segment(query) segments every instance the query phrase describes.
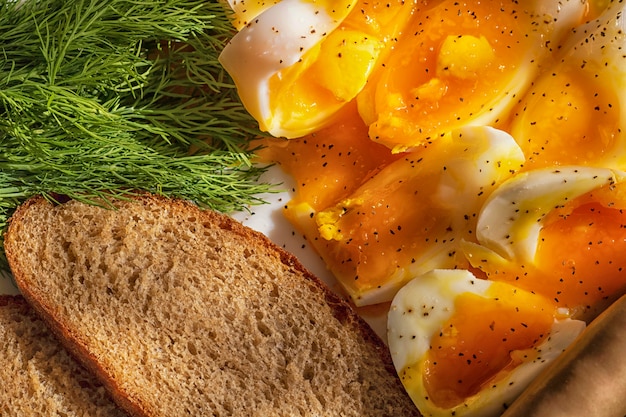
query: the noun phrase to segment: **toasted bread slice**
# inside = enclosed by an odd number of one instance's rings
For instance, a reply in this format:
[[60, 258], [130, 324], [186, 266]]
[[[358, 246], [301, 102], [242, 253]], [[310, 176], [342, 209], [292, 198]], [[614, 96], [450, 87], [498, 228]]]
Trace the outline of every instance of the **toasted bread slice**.
[[76, 361], [67, 352], [21, 296], [0, 295], [0, 378], [2, 385], [0, 392], [0, 415], [7, 416], [121, 417], [128, 415], [114, 403], [100, 382], [89, 373]]
[[135, 416], [404, 416], [419, 415], [395, 373], [386, 346], [346, 302], [331, 292], [292, 256], [265, 237], [226, 216], [210, 211], [201, 210], [191, 203], [144, 194], [136, 199], [115, 201], [115, 211], [73, 201], [56, 206], [36, 196], [17, 210], [4, 237], [6, 254], [20, 290], [76, 356], [101, 379], [121, 406]]

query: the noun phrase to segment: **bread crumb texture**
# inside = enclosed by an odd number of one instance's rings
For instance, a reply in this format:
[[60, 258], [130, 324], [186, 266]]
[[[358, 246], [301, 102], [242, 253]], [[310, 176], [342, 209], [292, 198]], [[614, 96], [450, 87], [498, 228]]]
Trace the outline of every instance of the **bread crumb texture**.
[[0, 369], [2, 385], [0, 392], [0, 416], [28, 416], [101, 417], [122, 417], [126, 415], [110, 398], [102, 385], [76, 361], [66, 351], [23, 299], [18, 296], [0, 296], [0, 342], [1, 346]]
[[42, 201], [25, 206], [14, 218], [6, 239], [7, 252], [19, 286], [67, 331], [67, 337], [85, 349], [87, 358], [102, 367], [120, 392], [150, 416], [402, 416], [418, 414], [392, 370], [386, 349], [357, 316], [300, 266], [295, 259], [257, 233], [218, 213], [200, 210], [190, 204], [147, 195], [135, 201], [117, 201], [115, 211], [72, 201], [54, 206]]

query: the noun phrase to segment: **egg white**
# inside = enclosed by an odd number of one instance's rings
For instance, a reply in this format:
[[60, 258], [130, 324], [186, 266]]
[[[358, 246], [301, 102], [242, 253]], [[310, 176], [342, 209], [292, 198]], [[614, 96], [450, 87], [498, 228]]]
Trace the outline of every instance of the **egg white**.
[[[606, 8], [598, 18], [577, 27], [573, 30], [561, 47], [561, 53], [559, 57], [562, 62], [573, 61], [577, 67], [589, 72], [597, 79], [618, 91], [620, 95], [620, 104], [626, 99], [626, 55], [624, 51], [626, 47], [626, 2], [614, 0], [609, 2]], [[626, 106], [621, 104], [621, 114], [626, 116]]]

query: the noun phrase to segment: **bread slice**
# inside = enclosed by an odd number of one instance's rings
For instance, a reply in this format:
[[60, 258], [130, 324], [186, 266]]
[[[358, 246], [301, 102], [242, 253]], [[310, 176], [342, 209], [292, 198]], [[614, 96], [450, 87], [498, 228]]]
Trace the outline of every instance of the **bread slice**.
[[348, 304], [327, 289], [292, 256], [265, 237], [226, 216], [210, 211], [202, 211], [191, 203], [149, 195], [114, 202], [115, 211], [73, 201], [54, 205], [37, 196], [16, 210], [5, 236], [5, 250], [20, 291], [48, 322], [67, 347], [104, 382], [117, 402], [134, 416], [406, 416], [419, 415], [395, 373], [386, 346]]
[[0, 295], [0, 378], [2, 385], [0, 392], [0, 416], [55, 416], [78, 417], [122, 417], [128, 415], [114, 403], [102, 385], [76, 361], [71, 357], [21, 296]]

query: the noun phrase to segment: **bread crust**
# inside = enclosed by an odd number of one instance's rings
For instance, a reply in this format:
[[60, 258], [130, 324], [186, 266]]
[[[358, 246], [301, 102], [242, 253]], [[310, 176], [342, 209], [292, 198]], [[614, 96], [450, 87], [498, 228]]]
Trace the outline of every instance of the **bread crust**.
[[[116, 402], [133, 416], [156, 416], [153, 405], [142, 396], [138, 396], [124, 388], [102, 361], [85, 343], [85, 336], [60, 314], [61, 306], [49, 303], [45, 294], [33, 284], [35, 280], [45, 278], [33, 276], [31, 261], [24, 253], [25, 249], [29, 244], [22, 231], [33, 222], [33, 213], [54, 211], [56, 206], [42, 197], [38, 196], [30, 199], [19, 208], [12, 217], [5, 238], [5, 250], [16, 281], [20, 290], [28, 301], [72, 354], [102, 381]], [[224, 232], [236, 235], [255, 248], [261, 247], [276, 254], [284, 266], [305, 280], [299, 281], [281, 281], [281, 285], [301, 286], [306, 285], [322, 292], [326, 304], [331, 308], [333, 316], [346, 328], [353, 332], [359, 333], [359, 338], [373, 349], [379, 357], [380, 363], [376, 366], [382, 366], [394, 381], [391, 394], [398, 403], [389, 409], [391, 413], [378, 415], [396, 415], [397, 410], [402, 410], [402, 415], [419, 415], [406, 394], [395, 372], [388, 349], [384, 343], [362, 318], [357, 315], [350, 304], [333, 292], [320, 280], [303, 267], [295, 256], [276, 245], [264, 235], [245, 226], [226, 215], [209, 210], [201, 210], [191, 202], [173, 199], [150, 194], [142, 194], [133, 198], [132, 204], [146, 206], [159, 206], [170, 216], [190, 217], [199, 219], [201, 223], [210, 224]], [[120, 206], [120, 201], [116, 201], [116, 206]]]

